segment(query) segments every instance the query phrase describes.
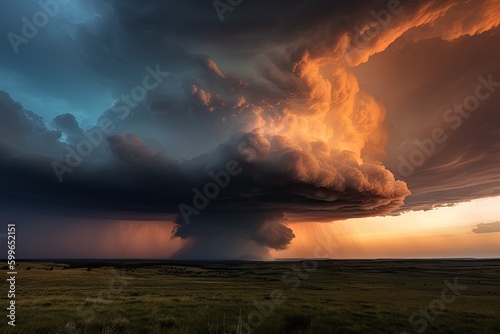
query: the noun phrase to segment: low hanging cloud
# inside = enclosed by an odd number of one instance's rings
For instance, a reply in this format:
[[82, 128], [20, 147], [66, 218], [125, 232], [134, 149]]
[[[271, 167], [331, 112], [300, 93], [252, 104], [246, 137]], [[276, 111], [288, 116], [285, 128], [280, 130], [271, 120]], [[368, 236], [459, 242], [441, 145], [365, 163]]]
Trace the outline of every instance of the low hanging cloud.
[[[226, 256], [268, 258], [270, 249], [284, 249], [293, 241], [293, 222], [323, 222], [384, 215], [500, 194], [498, 176], [490, 187], [487, 182], [497, 171], [498, 110], [474, 118], [446, 143], [446, 148], [407, 179], [397, 176], [399, 152], [395, 148], [403, 136], [424, 134], [415, 120], [423, 122], [434, 113], [434, 105], [415, 110], [421, 101], [442, 102], [425, 88], [449, 80], [457, 83], [443, 94], [451, 104], [457, 97], [451, 93], [466, 92], [472, 81], [455, 79], [450, 73], [421, 69], [428, 81], [412, 79], [413, 60], [399, 55], [431, 49], [426, 43], [435, 42], [444, 48], [470, 49], [463, 38], [491, 32], [483, 47], [496, 38], [500, 9], [496, 1], [403, 2], [377, 29], [372, 12], [390, 14], [387, 1], [354, 1], [348, 4], [334, 4], [318, 1], [245, 3], [221, 24], [210, 3], [200, 1], [198, 16], [182, 2], [151, 1], [147, 10], [138, 10], [139, 2], [110, 0], [90, 3], [99, 14], [92, 20], [76, 25], [74, 39], [79, 55], [104, 81], [113, 83], [114, 106], [102, 112], [99, 122], [110, 119], [114, 126], [92, 150], [74, 166], [59, 169], [59, 178], [54, 173], [53, 162], [66, 166], [90, 130], [98, 129], [98, 123], [84, 128], [68, 110], [48, 122], [22, 106], [6, 92], [0, 92], [0, 170], [3, 176], [0, 194], [7, 205], [67, 207], [82, 215], [100, 214], [118, 219], [128, 216], [144, 220], [156, 220], [161, 216], [176, 223], [172, 236], [188, 240], [188, 245], [176, 256], [193, 258]], [[144, 67], [155, 65], [170, 74], [125, 115], [116, 112], [123, 94], [142, 82]], [[216, 183], [213, 176], [226, 172], [230, 161], [239, 169], [213, 197], [206, 194], [207, 185]], [[265, 9], [273, 10], [256, 25], [249, 18]], [[357, 42], [359, 32], [371, 32], [371, 38], [361, 46]], [[481, 105], [488, 110], [496, 104], [494, 97]], [[207, 200], [202, 209], [194, 202], [203, 195]], [[373, 75], [378, 61], [386, 74]], [[389, 79], [398, 75], [400, 81], [390, 87]], [[494, 64], [481, 69], [496, 73]], [[448, 60], [437, 56], [440, 67]], [[464, 63], [451, 64], [456, 72]], [[392, 69], [401, 61], [403, 70]], [[473, 139], [475, 126], [482, 129]], [[472, 6], [477, 10], [465, 19]], [[455, 160], [456, 170], [448, 168]]]
[[493, 233], [500, 232], [500, 221], [495, 221], [497, 222], [487, 223], [481, 223], [477, 225], [478, 226], [471, 231], [474, 233], [478, 233], [476, 234], [485, 233]]
[[[172, 214], [179, 214], [179, 203], [191, 203], [195, 195], [193, 189], [204, 185], [211, 180], [210, 173], [224, 171], [228, 161], [236, 161], [242, 172], [233, 178], [227, 188], [216, 198], [210, 201], [208, 209], [192, 219], [190, 226], [177, 217], [178, 226], [173, 235], [183, 238], [208, 236], [207, 229], [220, 236], [223, 229], [228, 237], [240, 236], [254, 242], [260, 247], [285, 249], [295, 235], [286, 225], [285, 214], [296, 212], [318, 221], [327, 221], [389, 213], [403, 204], [404, 197], [410, 193], [403, 182], [395, 180], [392, 174], [382, 166], [368, 163], [361, 163], [354, 152], [331, 149], [326, 143], [317, 140], [299, 145], [288, 136], [265, 134], [261, 129], [236, 135], [211, 152], [186, 161], [172, 160], [162, 152], [149, 148], [134, 134], [115, 134], [107, 137], [107, 149], [103, 155], [101, 164], [95, 161], [82, 166], [60, 184], [45, 170], [25, 164], [26, 160], [35, 162], [34, 157], [27, 153], [16, 154], [3, 164], [4, 169], [10, 176], [3, 193], [10, 196], [10, 200], [29, 200], [28, 195], [40, 197], [39, 203], [67, 205], [82, 209], [95, 209], [109, 211], [130, 211], [141, 212], [146, 220], [149, 213], [157, 211]], [[55, 121], [61, 129], [77, 133], [78, 126], [72, 117], [64, 115]], [[50, 163], [49, 156], [39, 156], [36, 162], [37, 166]], [[16, 111], [21, 114], [26, 113], [20, 106]], [[17, 193], [18, 188], [24, 189], [24, 193]], [[30, 175], [29, 181], [25, 181], [25, 175]]]

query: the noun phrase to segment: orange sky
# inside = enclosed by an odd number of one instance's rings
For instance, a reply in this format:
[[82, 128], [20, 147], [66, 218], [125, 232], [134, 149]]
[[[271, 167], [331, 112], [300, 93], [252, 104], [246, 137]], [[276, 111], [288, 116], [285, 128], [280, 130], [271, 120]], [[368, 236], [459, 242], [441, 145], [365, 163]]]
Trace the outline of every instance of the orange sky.
[[498, 207], [500, 203], [500, 197], [496, 197], [459, 204], [453, 207], [446, 207], [428, 211], [411, 212], [398, 216], [354, 219], [326, 224], [293, 224], [292, 228], [297, 236], [288, 250], [279, 252], [273, 252], [274, 257], [307, 257], [312, 256], [317, 244], [325, 244], [330, 237], [331, 244], [337, 244], [331, 258], [397, 258], [430, 257], [500, 257], [500, 233], [487, 233], [477, 234], [470, 231], [480, 223], [489, 223], [498, 220]]
[[[397, 216], [352, 219], [328, 223], [315, 223], [307, 222], [289, 224], [296, 236], [287, 250], [270, 252], [274, 258], [292, 258], [315, 257], [314, 251], [318, 246], [322, 247], [321, 254], [325, 253], [324, 248], [331, 247], [330, 257], [335, 259], [358, 258], [406, 258], [445, 257], [500, 257], [500, 232], [476, 234], [471, 230], [481, 223], [490, 223], [498, 220], [498, 208], [500, 204], [500, 196], [427, 211], [410, 212]], [[84, 222], [73, 224], [65, 229], [50, 232], [51, 236], [64, 241], [55, 248], [48, 244], [50, 239], [43, 236], [45, 230], [41, 230], [36, 239], [29, 240], [39, 257], [61, 256], [66, 257], [113, 258], [169, 258], [187, 242], [170, 236], [174, 223], [167, 222], [113, 221], [90, 225]], [[61, 254], [60, 248], [70, 249], [71, 253]]]

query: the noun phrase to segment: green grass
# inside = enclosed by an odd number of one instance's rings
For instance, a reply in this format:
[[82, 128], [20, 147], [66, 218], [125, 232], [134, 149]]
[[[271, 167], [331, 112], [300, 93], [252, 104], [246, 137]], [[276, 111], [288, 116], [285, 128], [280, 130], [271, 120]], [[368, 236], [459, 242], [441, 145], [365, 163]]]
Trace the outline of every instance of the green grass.
[[[457, 276], [459, 284], [468, 286], [453, 302], [446, 305], [444, 312], [427, 323], [426, 333], [500, 333], [500, 261], [319, 261], [317, 269], [308, 272], [303, 269], [292, 272], [291, 267], [301, 268], [302, 262], [235, 263], [160, 263], [130, 262], [103, 264], [61, 263], [30, 262], [19, 264], [16, 286], [16, 327], [7, 326], [7, 286], [3, 283], [2, 302], [4, 312], [0, 333], [198, 333], [249, 333], [245, 323], [251, 322], [254, 333], [414, 333], [422, 327], [410, 325], [409, 318], [416, 311], [427, 308], [432, 300], [440, 298], [444, 280], [453, 281]], [[281, 293], [283, 299], [277, 299], [275, 293]]]

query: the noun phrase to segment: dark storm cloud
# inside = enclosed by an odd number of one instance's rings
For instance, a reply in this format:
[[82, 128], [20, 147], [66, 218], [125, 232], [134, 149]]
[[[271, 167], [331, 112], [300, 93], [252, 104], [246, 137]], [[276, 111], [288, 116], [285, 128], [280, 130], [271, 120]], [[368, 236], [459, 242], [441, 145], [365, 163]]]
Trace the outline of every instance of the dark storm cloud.
[[[5, 1], [0, 4], [0, 11], [2, 15], [0, 22], [0, 35], [2, 36], [0, 44], [0, 71], [3, 75], [0, 79], [0, 89], [9, 91], [11, 95], [17, 98], [24, 98], [22, 103], [37, 107], [36, 112], [41, 115], [51, 115], [51, 117], [63, 112], [80, 112], [78, 116], [90, 118], [96, 112], [102, 112], [102, 110], [95, 110], [96, 106], [107, 100], [103, 93], [106, 88], [106, 84], [97, 80], [98, 78], [89, 71], [89, 66], [83, 62], [77, 51], [76, 43], [71, 35], [69, 27], [73, 25], [77, 13], [75, 9], [78, 0], [66, 2], [64, 5], [60, 5], [56, 15], [49, 17], [46, 24], [36, 30], [36, 34], [30, 35], [28, 43], [19, 45], [19, 50], [17, 54], [7, 36], [11, 32], [23, 37], [24, 18], [32, 23], [35, 12], [44, 14], [39, 2], [48, 3], [52, 1], [42, 1], [30, 0], [21, 2], [11, 1]], [[68, 108], [65, 110], [52, 110], [55, 108]], [[87, 98], [92, 94], [92, 99]]]
[[[244, 171], [234, 179], [224, 193], [212, 201], [207, 211], [193, 218], [190, 226], [179, 218], [175, 235], [181, 237], [205, 235], [204, 229], [219, 230], [226, 225], [228, 237], [233, 229], [239, 229], [238, 235], [261, 246], [284, 249], [293, 237], [293, 232], [283, 224], [283, 213], [296, 211], [318, 220], [341, 219], [347, 217], [388, 213], [402, 204], [404, 196], [408, 193], [403, 183], [398, 184], [383, 167], [374, 165], [358, 165], [354, 158], [345, 152], [323, 153], [324, 157], [316, 157], [307, 151], [302, 150], [285, 137], [277, 136], [267, 137], [257, 131], [233, 138], [212, 152], [188, 161], [181, 162], [169, 159], [164, 153], [148, 147], [134, 134], [116, 134], [108, 136], [106, 145], [110, 153], [103, 164], [86, 162], [61, 184], [47, 168], [52, 162], [50, 156], [17, 151], [1, 163], [4, 180], [2, 190], [3, 203], [10, 206], [35, 205], [73, 207], [83, 216], [88, 209], [107, 211], [106, 216], [121, 217], [120, 211], [131, 212], [147, 220], [159, 213], [170, 214], [179, 212], [179, 203], [191, 203], [195, 195], [193, 188], [203, 186], [214, 179], [209, 177], [211, 171], [218, 173], [224, 170], [227, 162], [233, 160], [238, 161]], [[4, 94], [4, 110], [10, 107], [21, 121], [15, 130], [20, 131], [24, 123], [29, 124], [27, 115], [38, 121], [35, 115], [27, 111]], [[78, 136], [81, 130], [73, 116], [65, 114], [55, 119], [55, 125], [69, 135]], [[48, 131], [41, 124], [35, 122], [35, 126], [25, 126], [28, 132]], [[62, 145], [57, 141], [53, 141], [54, 148]], [[245, 219], [235, 219], [243, 214]], [[32, 133], [24, 133], [29, 138]], [[254, 210], [244, 214], [244, 210]]]
[[[500, 64], [496, 56], [500, 51], [500, 35], [495, 33], [460, 39], [452, 43], [444, 43], [437, 39], [419, 42], [400, 50], [394, 48], [375, 57], [358, 69], [367, 88], [384, 101], [388, 111], [387, 122], [392, 128], [387, 147], [387, 155], [384, 164], [407, 183], [413, 194], [406, 199], [405, 209], [430, 209], [437, 206], [500, 195], [500, 175], [497, 170], [500, 165], [500, 152], [498, 148], [500, 137], [498, 126], [500, 119]], [[462, 116], [454, 106], [479, 101], [478, 106], [471, 111], [464, 109]], [[440, 143], [433, 141], [432, 132], [441, 129], [446, 139]], [[423, 154], [422, 166], [411, 162]], [[480, 100], [475, 96], [477, 88], [486, 98]], [[419, 65], [413, 64], [416, 56], [419, 60]], [[477, 52], [477, 50], [488, 50], [488, 52]], [[485, 85], [490, 79], [494, 83]]]
[[[121, 217], [119, 211], [132, 212], [147, 220], [156, 213], [177, 214], [181, 203], [191, 205], [196, 194], [193, 189], [198, 188], [203, 192], [206, 184], [215, 180], [211, 172], [219, 175], [226, 170], [228, 161], [238, 162], [242, 172], [233, 178], [221, 195], [211, 200], [207, 209], [191, 218], [192, 224], [188, 225], [182, 217], [177, 218], [178, 228], [174, 234], [181, 237], [205, 235], [204, 229], [227, 226], [228, 231], [239, 227], [242, 236], [255, 242], [259, 245], [280, 249], [284, 248], [294, 235], [283, 223], [283, 213], [295, 211], [321, 221], [388, 213], [401, 205], [408, 192], [403, 183], [395, 181], [391, 174], [381, 166], [365, 164], [359, 166], [354, 158], [346, 152], [334, 152], [317, 157], [297, 147], [285, 137], [277, 136], [266, 137], [256, 130], [231, 139], [212, 152], [187, 161], [172, 161], [163, 153], [146, 146], [137, 136], [130, 134], [116, 134], [107, 137], [107, 146], [111, 154], [104, 165], [87, 163], [60, 184], [47, 169], [32, 166], [41, 166], [51, 164], [48, 156], [33, 156], [23, 153], [12, 156], [2, 164], [2, 175], [9, 175], [2, 190], [5, 201], [14, 205], [27, 204], [35, 198], [38, 205], [73, 207], [83, 215], [90, 209], [106, 211], [106, 215]], [[65, 121], [75, 128], [74, 120], [67, 116], [57, 120], [58, 125]], [[245, 218], [235, 219], [242, 214]]]
[[497, 222], [487, 223], [483, 223], [476, 225], [478, 226], [471, 231], [474, 233], [493, 233], [500, 232], [500, 221], [495, 221]]
[[[46, 126], [42, 118], [29, 110], [25, 110], [21, 104], [13, 100], [7, 92], [0, 91], [0, 138], [2, 145], [7, 151], [18, 150], [36, 151], [40, 152], [53, 153], [62, 149], [62, 145], [58, 140], [62, 134], [59, 131], [49, 130]], [[11, 156], [7, 153], [6, 157]]]
[[[498, 111], [495, 96], [481, 104], [481, 113], [451, 135], [445, 149], [407, 179], [411, 188], [395, 178], [399, 153], [395, 148], [409, 133], [418, 137], [426, 131], [388, 131], [402, 124], [414, 129], [432, 113], [410, 108], [422, 101], [432, 101], [421, 110], [435, 110], [434, 106], [452, 102], [475, 88], [477, 75], [497, 74], [495, 64], [477, 71], [439, 96], [427, 99], [437, 84], [456, 80], [456, 73], [468, 72], [467, 63], [453, 63], [453, 71], [437, 72], [447, 59], [439, 56], [435, 68], [417, 67], [413, 59], [399, 57], [415, 46], [421, 46], [429, 38], [442, 38], [437, 42], [443, 49], [454, 47], [457, 53], [470, 47], [455, 39], [490, 31], [482, 48], [497, 37], [491, 30], [499, 24], [493, 14], [498, 9], [493, 1], [476, 1], [477, 10], [468, 22], [462, 18], [471, 5], [457, 1], [400, 3], [387, 24], [379, 23], [377, 34], [362, 45], [356, 42], [358, 33], [374, 27], [374, 13], [388, 13], [390, 1], [355, 1], [340, 4], [322, 1], [244, 1], [221, 22], [211, 2], [157, 1], [150, 2], [111, 0], [85, 3], [96, 13], [93, 18], [76, 25], [71, 49], [100, 82], [108, 84], [117, 102], [99, 118], [113, 120], [113, 130], [106, 132], [85, 159], [74, 157], [88, 138], [88, 130], [99, 130], [99, 126], [83, 127], [67, 110], [50, 122], [57, 130], [48, 129], [43, 119], [12, 100], [7, 93], [0, 94], [1, 112], [1, 196], [5, 205], [24, 206], [70, 207], [85, 216], [97, 213], [118, 219], [125, 214], [144, 221], [163, 214], [178, 223], [173, 235], [194, 241], [179, 256], [202, 256], [209, 247], [231, 237], [245, 243], [238, 257], [261, 247], [285, 249], [295, 235], [286, 223], [297, 221], [328, 221], [390, 214], [402, 206], [411, 189], [415, 195], [404, 209], [420, 209], [500, 193], [498, 177]], [[170, 75], [125, 114], [116, 112], [123, 106], [122, 94], [131, 94], [149, 72], [147, 68], [159, 68]], [[200, 210], [193, 201], [213, 179], [212, 173], [224, 172], [232, 160], [241, 171]], [[395, 77], [400, 59], [405, 70], [390, 90], [385, 84], [383, 71]], [[369, 64], [381, 56], [382, 70], [370, 82], [370, 73], [376, 72]], [[196, 209], [190, 216], [178, 215], [180, 203]], [[64, 173], [64, 182], [60, 182], [54, 173], [54, 161]], [[410, 74], [415, 67], [422, 73], [421, 81], [415, 81]]]
[[240, 211], [231, 213], [224, 212], [220, 213], [214, 213], [210, 212], [193, 219], [192, 224], [185, 225], [180, 216], [178, 219], [178, 224], [174, 235], [185, 238], [194, 237], [217, 236], [238, 237], [236, 238], [252, 240], [259, 245], [277, 249], [285, 249], [294, 237], [292, 230], [284, 224], [285, 219], [283, 214], [279, 212], [267, 211], [257, 212], [247, 211], [249, 212]]

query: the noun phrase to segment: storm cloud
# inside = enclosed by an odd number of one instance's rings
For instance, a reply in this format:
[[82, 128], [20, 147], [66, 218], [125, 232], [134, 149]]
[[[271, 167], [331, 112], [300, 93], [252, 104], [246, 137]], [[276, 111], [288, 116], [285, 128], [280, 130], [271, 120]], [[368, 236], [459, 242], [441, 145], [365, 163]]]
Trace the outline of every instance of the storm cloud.
[[[12, 98], [16, 92], [0, 91], [0, 194], [4, 207], [33, 207], [70, 208], [77, 216], [102, 216], [119, 219], [156, 220], [160, 217], [176, 223], [172, 236], [191, 241], [176, 257], [203, 257], [268, 258], [268, 249], [285, 249], [294, 238], [293, 222], [322, 222], [392, 214], [410, 210], [420, 210], [500, 194], [498, 132], [500, 93], [495, 92], [500, 76], [498, 53], [499, 2], [495, 1], [460, 2], [351, 1], [348, 5], [311, 1], [244, 2], [221, 21], [210, 2], [150, 1], [146, 6], [138, 1], [82, 1], [82, 6], [95, 15], [74, 23], [65, 44], [78, 60], [73, 73], [89, 72], [83, 81], [92, 80], [106, 87], [112, 103], [83, 115], [64, 109], [48, 120]], [[436, 128], [442, 129], [448, 138], [434, 147], [422, 163], [410, 165], [411, 173], [401, 173], [402, 160], [408, 164], [416, 149], [422, 149], [415, 141], [427, 143]], [[471, 114], [447, 123], [444, 113], [456, 103], [464, 103], [482, 85], [487, 96]], [[167, 74], [153, 87], [138, 95], [154, 68]], [[449, 60], [454, 55], [475, 49], [484, 51]], [[207, 184], [216, 185], [217, 195], [207, 195]], [[239, 171], [228, 175], [228, 163], [233, 163]], [[420, 55], [422, 64], [415, 64], [411, 55]], [[195, 205], [196, 198], [206, 198], [202, 207]], [[63, 80], [50, 86], [69, 85]], [[25, 73], [12, 64], [10, 70]], [[80, 95], [88, 94], [82, 83]], [[438, 50], [432, 58], [424, 56]]]

